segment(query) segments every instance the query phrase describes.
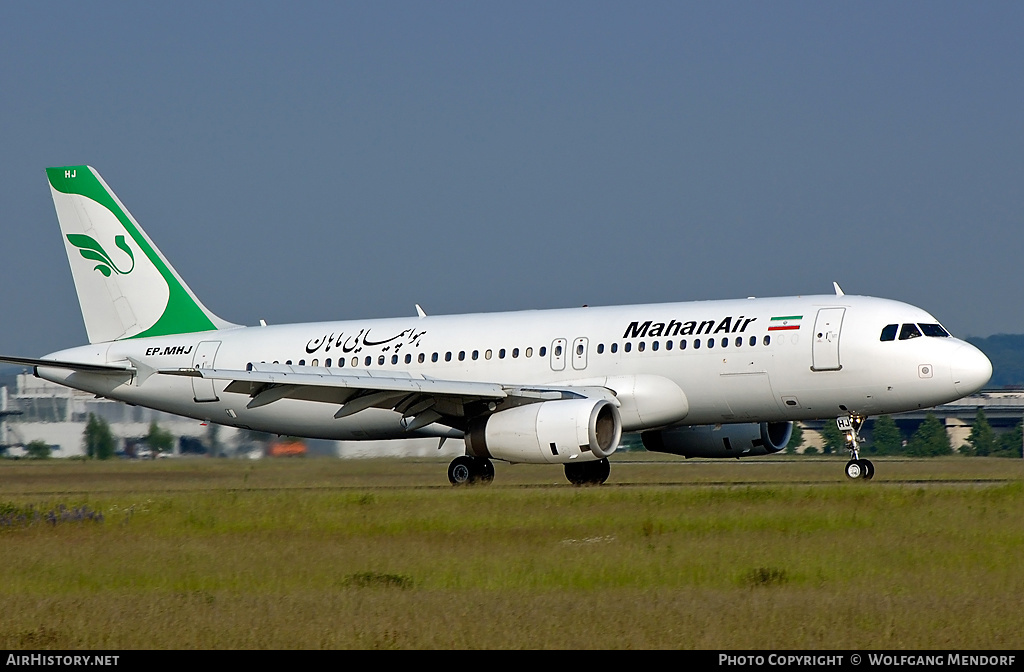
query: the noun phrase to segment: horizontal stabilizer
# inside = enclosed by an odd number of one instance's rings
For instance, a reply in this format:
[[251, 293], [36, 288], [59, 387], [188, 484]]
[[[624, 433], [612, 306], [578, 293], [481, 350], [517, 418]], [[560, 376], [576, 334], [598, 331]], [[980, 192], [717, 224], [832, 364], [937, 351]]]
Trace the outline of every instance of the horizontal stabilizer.
[[125, 365], [116, 365], [94, 364], [43, 359], [18, 357], [0, 356], [0, 363], [5, 363], [33, 367], [42, 367], [57, 368], [94, 373], [134, 373], [135, 369]]

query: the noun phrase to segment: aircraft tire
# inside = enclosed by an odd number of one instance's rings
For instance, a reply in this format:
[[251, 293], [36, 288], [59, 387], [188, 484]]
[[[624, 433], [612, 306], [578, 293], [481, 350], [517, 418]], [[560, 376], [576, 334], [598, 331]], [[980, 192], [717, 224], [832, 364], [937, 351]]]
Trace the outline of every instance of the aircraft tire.
[[854, 480], [862, 477], [865, 472], [860, 460], [851, 460], [846, 464], [845, 471], [847, 478]]
[[493, 463], [488, 458], [479, 458], [476, 463], [476, 481], [485, 484], [489, 484], [493, 481], [495, 472]]
[[585, 484], [586, 480], [586, 463], [566, 463], [564, 467], [565, 476], [570, 483], [576, 486], [581, 486]]
[[576, 486], [591, 485], [599, 485], [604, 483], [610, 474], [610, 465], [607, 458], [593, 462], [573, 463], [566, 464], [564, 468], [566, 477], [569, 482]]
[[863, 477], [865, 480], [869, 480], [873, 478], [875, 472], [873, 464], [870, 460], [864, 459], [861, 462], [864, 469]]
[[463, 455], [453, 459], [448, 468], [448, 476], [452, 485], [458, 486], [473, 483], [476, 479], [476, 466], [475, 461], [472, 457]]

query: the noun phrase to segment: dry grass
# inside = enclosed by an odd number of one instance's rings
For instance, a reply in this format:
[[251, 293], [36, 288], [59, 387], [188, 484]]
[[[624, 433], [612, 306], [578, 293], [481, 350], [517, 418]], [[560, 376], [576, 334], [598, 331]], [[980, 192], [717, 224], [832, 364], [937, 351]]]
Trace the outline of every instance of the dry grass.
[[993, 648], [1020, 649], [1024, 548], [1024, 463], [999, 459], [877, 460], [875, 482], [845, 482], [840, 459], [678, 463], [629, 453], [617, 456], [609, 485], [577, 489], [566, 484], [558, 467], [497, 464], [496, 482], [488, 487], [454, 489], [447, 485], [444, 460], [339, 461], [335, 460], [0, 463], [0, 503], [9, 511], [49, 512], [61, 504], [104, 513], [104, 522], [30, 520], [0, 528], [0, 557], [6, 572], [0, 588], [0, 647], [73, 649], [354, 648]]

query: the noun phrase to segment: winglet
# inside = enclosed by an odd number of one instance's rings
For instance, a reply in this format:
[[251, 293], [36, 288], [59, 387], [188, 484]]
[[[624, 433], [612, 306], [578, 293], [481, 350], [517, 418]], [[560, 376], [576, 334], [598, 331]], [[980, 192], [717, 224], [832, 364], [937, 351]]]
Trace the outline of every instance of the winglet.
[[835, 292], [837, 296], [843, 296], [845, 295], [843, 291], [836, 281], [834, 281], [833, 284]]

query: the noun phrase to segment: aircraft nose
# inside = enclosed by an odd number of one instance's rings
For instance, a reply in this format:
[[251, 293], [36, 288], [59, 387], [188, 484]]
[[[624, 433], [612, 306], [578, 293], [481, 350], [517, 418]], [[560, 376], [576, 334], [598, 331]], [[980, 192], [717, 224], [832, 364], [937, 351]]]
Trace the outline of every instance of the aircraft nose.
[[990, 380], [992, 373], [992, 366], [990, 360], [977, 348], [969, 344], [964, 344], [954, 350], [952, 354], [950, 367], [954, 386], [958, 393], [964, 396], [977, 392]]

